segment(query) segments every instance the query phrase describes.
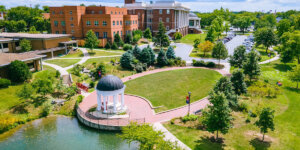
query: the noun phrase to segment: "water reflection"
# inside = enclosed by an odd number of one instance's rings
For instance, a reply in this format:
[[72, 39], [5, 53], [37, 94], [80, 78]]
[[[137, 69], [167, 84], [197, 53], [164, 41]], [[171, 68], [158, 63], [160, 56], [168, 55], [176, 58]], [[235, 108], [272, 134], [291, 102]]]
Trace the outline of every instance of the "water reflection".
[[17, 150], [21, 149], [26, 150], [75, 150], [92, 150], [96, 149], [105, 150], [132, 150], [137, 149], [137, 144], [131, 144], [129, 148], [129, 145], [116, 136], [117, 133], [113, 132], [102, 131], [91, 129], [80, 124], [76, 118], [60, 117], [50, 117], [34, 121], [25, 125], [10, 136], [0, 142], [0, 150]]

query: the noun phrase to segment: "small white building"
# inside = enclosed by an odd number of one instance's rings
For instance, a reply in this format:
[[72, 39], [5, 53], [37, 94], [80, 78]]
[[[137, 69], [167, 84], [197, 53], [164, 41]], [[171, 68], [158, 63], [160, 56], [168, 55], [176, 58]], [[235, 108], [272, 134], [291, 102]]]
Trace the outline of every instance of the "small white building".
[[201, 18], [199, 18], [196, 14], [191, 12], [189, 15], [189, 33], [202, 33], [201, 26], [200, 24]]

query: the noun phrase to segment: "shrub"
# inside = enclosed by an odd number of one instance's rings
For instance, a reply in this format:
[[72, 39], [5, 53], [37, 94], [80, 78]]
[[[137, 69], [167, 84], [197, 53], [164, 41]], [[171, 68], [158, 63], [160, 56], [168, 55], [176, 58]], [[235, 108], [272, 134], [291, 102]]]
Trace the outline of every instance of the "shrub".
[[116, 50], [118, 50], [119, 46], [118, 48], [118, 45], [114, 42], [111, 47], [111, 49]]
[[84, 97], [81, 95], [79, 95], [77, 99], [77, 103], [80, 104], [83, 100]]
[[60, 73], [57, 69], [56, 72], [55, 76], [56, 78], [60, 77], [61, 74]]
[[131, 69], [129, 70], [133, 69], [133, 64], [132, 66], [134, 58], [131, 52], [130, 54], [129, 51], [125, 53], [121, 56], [120, 62], [122, 67], [122, 68]]
[[24, 62], [17, 60], [15, 61], [14, 61], [9, 65], [8, 70], [9, 68], [9, 74], [8, 72], [9, 78], [12, 80], [10, 81], [17, 82], [23, 82], [31, 78], [32, 77], [32, 73], [30, 72], [29, 68]]
[[144, 68], [142, 63], [137, 63], [134, 68], [137, 73], [140, 73], [144, 71]]
[[89, 88], [94, 88], [95, 86], [95, 84], [92, 80], [89, 84]]
[[202, 60], [200, 61], [193, 60], [193, 66], [201, 67], [205, 67], [206, 65], [207, 64], [203, 61]]
[[213, 62], [208, 62], [206, 65], [206, 67], [211, 68], [215, 68], [216, 66], [217, 65]]
[[250, 111], [248, 113], [250, 117], [256, 118], [257, 116], [258, 115], [254, 112]]
[[247, 119], [245, 121], [246, 123], [250, 123], [251, 121], [251, 120], [248, 116]]
[[181, 118], [181, 119], [184, 123], [188, 121], [194, 121], [198, 119], [198, 116], [196, 115], [187, 115]]
[[7, 79], [2, 78], [1, 80], [0, 78], [0, 88], [6, 88], [11, 85], [11, 81]]
[[132, 45], [128, 44], [126, 44], [123, 46], [123, 50], [128, 51], [126, 50], [131, 50], [132, 49]]
[[240, 111], [247, 112], [248, 110], [248, 104], [244, 102], [240, 102], [238, 106], [238, 107]]
[[45, 117], [49, 115], [50, 111], [50, 105], [49, 104], [45, 104], [42, 109], [40, 113], [40, 117]]
[[105, 46], [105, 49], [110, 49], [111, 47], [110, 43], [108, 41]]
[[6, 114], [2, 114], [0, 117], [0, 133], [2, 133], [11, 129], [15, 127], [20, 124], [24, 123], [24, 121], [19, 120], [19, 119], [11, 115]]

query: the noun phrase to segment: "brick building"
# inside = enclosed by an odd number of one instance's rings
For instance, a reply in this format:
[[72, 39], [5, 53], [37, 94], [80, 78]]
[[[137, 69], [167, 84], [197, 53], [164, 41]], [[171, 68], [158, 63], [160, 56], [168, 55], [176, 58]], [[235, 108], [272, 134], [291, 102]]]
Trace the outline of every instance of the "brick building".
[[154, 33], [158, 31], [158, 27], [160, 22], [163, 22], [166, 28], [167, 32], [167, 34], [171, 36], [176, 32], [180, 32], [184, 35], [188, 34], [189, 24], [189, 13], [190, 9], [177, 2], [174, 0], [159, 0], [155, 2], [146, 3], [144, 2], [137, 2], [134, 0], [125, 0], [125, 4], [124, 7], [128, 9], [128, 14], [138, 15], [139, 23], [139, 29], [144, 30], [149, 27]]
[[128, 15], [126, 8], [107, 7], [101, 6], [91, 6], [87, 7], [83, 6], [64, 6], [62, 7], [50, 7], [50, 14], [51, 28], [53, 33], [60, 34], [71, 34], [73, 39], [81, 39], [85, 38], [87, 31], [92, 30], [95, 32], [96, 36], [104, 42], [99, 42], [103, 44], [107, 40], [112, 42], [115, 34], [119, 34], [123, 39], [126, 34], [130, 33], [134, 30], [138, 29], [138, 15]]

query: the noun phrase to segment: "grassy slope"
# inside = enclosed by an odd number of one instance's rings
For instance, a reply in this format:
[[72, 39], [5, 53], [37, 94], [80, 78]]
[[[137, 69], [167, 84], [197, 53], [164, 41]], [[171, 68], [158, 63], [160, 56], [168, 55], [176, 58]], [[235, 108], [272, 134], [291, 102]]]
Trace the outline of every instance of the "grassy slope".
[[182, 43], [184, 43], [192, 45], [194, 44], [194, 40], [197, 39], [199, 39], [200, 38], [202, 43], [203, 41], [204, 43], [205, 38], [207, 34], [205, 33], [201, 34], [189, 34], [183, 37], [180, 41]]
[[268, 53], [266, 53], [266, 48], [263, 46], [257, 46], [259, 47], [255, 48], [260, 54], [262, 59], [261, 58], [261, 62], [262, 62], [272, 58], [274, 57], [274, 52], [271, 52], [271, 58], [269, 56], [268, 58]]
[[122, 55], [122, 53], [116, 52], [110, 52], [106, 51], [94, 50], [93, 51], [89, 50], [88, 49], [89, 55], [93, 57], [94, 56], [107, 56], [118, 55]]
[[181, 70], [177, 70], [162, 72], [145, 76], [126, 82], [126, 93], [142, 96], [146, 98], [151, 101], [154, 106], [164, 106], [156, 110], [157, 112], [166, 110], [174, 108], [185, 105], [185, 98], [187, 95], [188, 91], [192, 91], [192, 101], [198, 100], [208, 95], [209, 89], [214, 85], [216, 80], [222, 76], [215, 71], [211, 70], [203, 69], [183, 69]]
[[66, 67], [70, 66], [80, 61], [80, 59], [55, 59], [51, 60], [46, 60], [45, 62], [57, 65], [63, 67], [63, 68]]
[[83, 55], [82, 51], [78, 50], [74, 53], [70, 54], [60, 57], [61, 58], [76, 58], [83, 57]]
[[213, 135], [206, 131], [191, 129], [169, 124], [165, 124], [169, 131], [170, 131], [181, 140], [193, 149], [218, 149], [222, 148], [229, 149], [268, 149], [266, 148], [275, 149], [300, 149], [299, 143], [300, 141], [300, 104], [300, 91], [290, 87], [295, 87], [295, 84], [290, 82], [286, 77], [286, 71], [295, 64], [288, 64], [286, 65], [282, 64], [278, 61], [269, 64], [263, 65], [262, 70], [263, 72], [261, 76], [262, 79], [268, 79], [269, 81], [274, 83], [280, 80], [283, 84], [282, 90], [282, 94], [272, 99], [262, 98], [253, 98], [249, 101], [243, 100], [248, 103], [251, 110], [260, 109], [268, 106], [275, 110], [275, 130], [266, 134], [274, 140], [270, 143], [264, 143], [258, 142], [252, 134], [248, 134], [251, 132], [260, 133], [257, 127], [253, 125], [256, 119], [251, 118], [251, 123], [246, 124], [245, 121], [248, 115], [240, 112], [233, 112], [234, 119], [234, 128], [230, 129], [228, 134], [221, 136], [225, 139], [224, 144], [212, 143], [206, 138]]

